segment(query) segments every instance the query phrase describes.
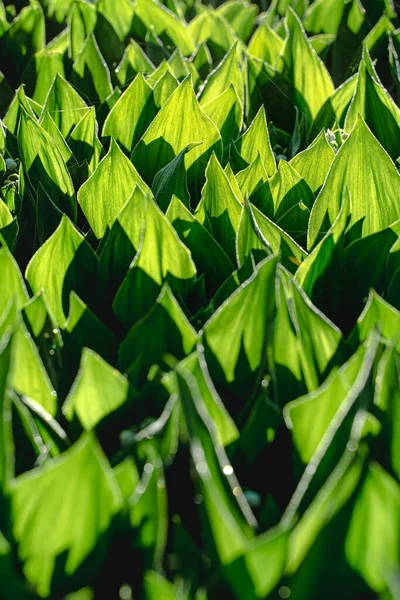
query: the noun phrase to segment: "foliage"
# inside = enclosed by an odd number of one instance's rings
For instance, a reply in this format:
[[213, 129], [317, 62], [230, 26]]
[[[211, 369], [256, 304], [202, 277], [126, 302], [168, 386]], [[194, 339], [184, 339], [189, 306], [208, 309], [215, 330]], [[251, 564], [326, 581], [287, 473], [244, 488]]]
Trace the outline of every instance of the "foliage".
[[400, 21], [391, 0], [273, 0], [269, 2], [177, 0], [32, 0], [11, 5], [0, 0], [0, 597], [6, 600], [118, 598], [152, 600], [275, 599], [399, 599], [400, 555], [400, 127]]

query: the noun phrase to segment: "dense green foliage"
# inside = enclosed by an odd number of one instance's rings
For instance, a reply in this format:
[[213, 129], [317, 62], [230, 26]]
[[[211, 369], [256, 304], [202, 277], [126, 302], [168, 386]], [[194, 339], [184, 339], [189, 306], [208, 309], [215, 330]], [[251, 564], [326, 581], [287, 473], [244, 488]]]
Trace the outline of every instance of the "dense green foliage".
[[233, 0], [217, 6], [192, 0], [32, 0], [0, 7], [0, 598], [7, 600], [61, 599], [186, 600], [290, 598], [294, 600], [400, 598], [400, 177], [400, 29], [395, 7], [390, 0], [278, 0], [256, 4]]

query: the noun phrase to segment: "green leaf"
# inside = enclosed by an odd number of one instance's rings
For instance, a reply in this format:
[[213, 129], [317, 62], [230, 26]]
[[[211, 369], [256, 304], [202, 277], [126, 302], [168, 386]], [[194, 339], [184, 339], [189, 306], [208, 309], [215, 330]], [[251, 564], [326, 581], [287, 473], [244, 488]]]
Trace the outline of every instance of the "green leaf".
[[261, 257], [263, 258], [270, 253], [270, 247], [266, 245], [263, 239], [257, 235], [258, 231], [255, 227], [254, 220], [254, 216], [251, 211], [251, 207], [248, 202], [244, 202], [242, 209], [241, 217], [236, 238], [236, 248], [237, 260], [239, 267], [243, 266], [246, 260], [250, 256], [251, 252], [255, 258]]
[[199, 275], [204, 273], [206, 280], [206, 287], [212, 295], [216, 290], [229, 276], [232, 272], [234, 268], [232, 263], [226, 254], [206, 228], [196, 219], [177, 197], [174, 195], [166, 213], [166, 217], [172, 224], [181, 239], [190, 251]]
[[264, 167], [270, 177], [276, 172], [275, 158], [271, 146], [266, 118], [265, 110], [262, 106], [246, 131], [235, 143], [237, 149], [244, 160], [249, 164], [253, 163], [259, 154]]
[[397, 140], [397, 136], [392, 133], [398, 131], [400, 126], [400, 110], [396, 105], [392, 98], [383, 87], [371, 61], [368, 51], [364, 46], [362, 62], [360, 62], [357, 85], [355, 93], [349, 109], [346, 116], [345, 129], [348, 133], [356, 126], [359, 115], [364, 119], [374, 135], [386, 150], [393, 160], [396, 160], [400, 154], [400, 145]]
[[204, 327], [202, 337], [205, 348], [205, 354], [212, 376], [218, 366], [227, 383], [235, 383], [235, 390], [248, 389], [249, 382], [254, 382], [254, 377], [258, 370], [264, 363], [266, 356], [266, 339], [268, 327], [274, 315], [275, 309], [274, 283], [277, 263], [277, 258], [273, 256], [266, 259], [256, 267], [255, 273], [218, 309]]
[[82, 354], [80, 369], [73, 385], [62, 407], [63, 414], [70, 421], [76, 416], [84, 429], [88, 432], [95, 427], [106, 417], [118, 409], [126, 402], [129, 389], [129, 383], [127, 379], [107, 363], [97, 354], [85, 347]]
[[98, 137], [98, 127], [96, 119], [95, 109], [93, 106], [82, 118], [73, 129], [67, 139], [68, 144], [72, 152], [75, 163], [71, 168], [72, 174], [76, 176], [78, 170], [82, 183], [86, 180], [88, 176], [92, 175], [99, 163], [102, 147]]
[[[192, 375], [180, 368], [177, 372], [177, 384], [184, 417], [190, 440], [191, 455], [199, 481], [207, 515], [208, 525], [211, 531], [208, 539], [215, 547], [220, 562], [225, 565], [230, 563], [244, 551], [248, 539], [252, 533], [247, 518], [254, 524], [254, 518], [240, 490], [236, 497], [233, 493], [233, 488], [237, 482], [232, 469], [222, 447], [218, 448], [215, 438], [215, 432], [213, 424], [204, 406], [196, 381]], [[231, 486], [230, 491], [224, 484], [222, 472], [224, 468], [227, 473], [225, 476]], [[246, 520], [243, 514], [242, 510], [246, 511]]]
[[[164, 282], [168, 282], [174, 295], [184, 299], [188, 293], [197, 272], [189, 251], [180, 241], [175, 231], [170, 223], [162, 213], [153, 200], [147, 200], [146, 221], [143, 243], [114, 299], [113, 306], [114, 311], [125, 327], [129, 327], [146, 313], [154, 303]], [[135, 302], [132, 306], [132, 298], [135, 298]]]
[[145, 80], [140, 72], [118, 100], [109, 113], [104, 124], [102, 135], [105, 137], [112, 137], [122, 144], [129, 153], [138, 141], [156, 115], [157, 111], [152, 94], [152, 90], [149, 84]]
[[97, 19], [96, 7], [84, 0], [74, 0], [70, 12], [68, 21], [69, 27], [69, 55], [72, 60], [76, 59], [82, 50], [89, 35], [93, 33]]
[[249, 166], [237, 173], [236, 179], [240, 189], [240, 193], [242, 197], [247, 197], [251, 200], [252, 195], [256, 193], [259, 188], [268, 181], [268, 176], [263, 164], [263, 162], [259, 153], [257, 153], [257, 157], [255, 159]]
[[300, 245], [306, 248], [306, 236], [308, 223], [311, 209], [313, 205], [315, 198], [311, 190], [305, 181], [287, 161], [280, 160], [277, 173], [270, 179], [269, 184], [275, 207], [274, 221]]
[[[133, 154], [133, 161], [141, 173], [146, 174], [146, 178], [152, 180], [157, 172], [166, 165], [189, 144], [195, 142], [203, 142], [185, 156], [185, 164], [188, 174], [188, 182], [203, 178], [206, 161], [214, 150], [221, 155], [221, 137], [216, 127], [200, 108], [192, 87], [190, 78], [186, 78], [172, 94], [157, 115], [135, 148]], [[175, 127], [174, 123], [179, 123], [179, 127]]]
[[20, 394], [26, 395], [35, 401], [45, 409], [50, 415], [54, 416], [57, 411], [57, 394], [54, 389], [53, 385], [45, 369], [37, 348], [25, 324], [21, 315], [17, 314], [15, 306], [11, 306], [9, 311], [4, 317], [0, 325], [0, 337], [6, 333], [13, 334], [10, 372], [7, 384], [13, 389]]
[[212, 154], [206, 169], [206, 182], [203, 188], [201, 202], [197, 210], [197, 214], [201, 215], [200, 210], [202, 208], [209, 219], [210, 224], [213, 236], [233, 262], [235, 262], [235, 237], [237, 229], [239, 225], [241, 210], [241, 206], [220, 164], [216, 155]]
[[9, 375], [11, 352], [11, 343], [10, 338], [3, 337], [0, 346], [0, 441], [0, 485], [2, 491], [7, 489], [8, 485], [14, 474], [14, 447], [11, 422], [11, 402], [6, 392], [7, 380]]
[[217, 127], [220, 132], [224, 147], [228, 147], [232, 140], [237, 138], [242, 127], [243, 119], [243, 107], [232, 83], [230, 84], [223, 93], [211, 100], [207, 103], [202, 105], [202, 110], [213, 122]]
[[51, 137], [36, 121], [23, 111], [18, 130], [18, 145], [20, 157], [32, 187], [37, 192], [40, 183], [57, 207], [75, 220], [77, 212], [75, 193], [71, 179], [60, 151]]
[[259, 231], [267, 246], [271, 248], [274, 253], [281, 252], [282, 256], [281, 260], [283, 265], [291, 272], [295, 267], [299, 266], [307, 254], [293, 239], [276, 224], [265, 216], [265, 215], [253, 205], [252, 209], [254, 216], [253, 225]]
[[[308, 464], [317, 449], [336, 414], [352, 389], [362, 365], [365, 354], [365, 347], [360, 346], [356, 353], [337, 371], [333, 370], [321, 387], [307, 395], [286, 404], [284, 411], [284, 415], [287, 426], [292, 432], [293, 440], [301, 459], [304, 464]], [[314, 425], [310, 428], [311, 421]]]
[[79, 90], [91, 103], [104, 102], [113, 91], [111, 82], [110, 73], [102, 55], [101, 54], [96, 40], [93, 34], [90, 34], [87, 39], [82, 49], [74, 61], [71, 77], [71, 84], [77, 87]]
[[185, 165], [185, 157], [186, 153], [191, 151], [195, 146], [195, 144], [191, 144], [183, 150], [167, 165], [156, 174], [152, 183], [152, 189], [156, 202], [165, 213], [174, 194], [187, 206], [190, 204], [190, 196], [187, 184], [187, 179]]
[[286, 18], [286, 24], [288, 35], [281, 56], [283, 73], [294, 85], [297, 103], [300, 108], [314, 120], [318, 112], [326, 100], [335, 90], [330, 76], [325, 66], [312, 47], [311, 43], [307, 38], [300, 20], [293, 10], [289, 9]]
[[371, 463], [356, 500], [345, 543], [345, 553], [351, 567], [360, 574], [374, 591], [381, 592], [386, 589], [390, 575], [398, 569], [400, 557], [399, 552], [400, 498], [400, 488], [397, 482], [380, 466], [376, 463]]
[[[314, 194], [318, 192], [323, 184], [333, 161], [335, 157], [335, 153], [327, 141], [324, 132], [322, 131], [308, 148], [302, 152], [298, 153], [289, 163], [306, 182]], [[316, 163], [319, 166], [316, 168]]]
[[[245, 600], [254, 600], [266, 598], [279, 582], [284, 572], [289, 535], [287, 531], [279, 527], [258, 536], [249, 542], [243, 555], [233, 561], [225, 571], [237, 598]], [[263, 568], [268, 564], [268, 569]]]
[[58, 73], [55, 77], [43, 107], [43, 114], [48, 112], [64, 138], [67, 139], [68, 137], [81, 120], [90, 110], [89, 108], [71, 85]]
[[58, 74], [65, 76], [63, 54], [50, 50], [44, 49], [34, 55], [34, 56], [28, 64], [22, 75], [22, 79], [27, 86], [29, 96], [31, 96], [33, 100], [41, 105], [45, 102], [47, 96], [55, 77]]
[[40, 122], [41, 127], [47, 132], [56, 144], [60, 152], [65, 163], [69, 163], [68, 162], [72, 155], [72, 153], [61, 133], [59, 129], [52, 118], [50, 114], [46, 111], [42, 116]]
[[64, 344], [71, 368], [74, 376], [79, 365], [80, 358], [83, 348], [89, 348], [99, 354], [109, 362], [115, 363], [115, 359], [117, 352], [117, 343], [115, 337], [105, 325], [89, 308], [79, 297], [75, 292], [71, 292], [70, 299], [70, 310], [63, 334]]
[[[17, 544], [18, 554], [24, 565], [23, 569], [25, 576], [40, 596], [47, 597], [52, 593], [62, 589], [67, 579], [73, 577], [79, 568], [92, 552], [96, 551], [97, 561], [86, 565], [85, 571], [86, 575], [90, 572], [94, 575], [100, 567], [108, 544], [113, 519], [121, 507], [122, 499], [111, 469], [99, 445], [93, 436], [87, 435], [59, 457], [41, 467], [18, 477], [12, 487], [11, 500], [11, 510], [13, 529], [13, 536]], [[61, 567], [57, 560], [62, 553], [67, 553]], [[60, 510], [59, 498], [63, 497], [63, 510]], [[52, 577], [57, 568], [57, 578]], [[81, 575], [78, 579], [83, 584]]]
[[0, 287], [0, 319], [5, 310], [11, 302], [15, 305], [17, 309], [21, 309], [24, 304], [28, 301], [29, 297], [22, 275], [14, 258], [6, 246], [5, 247], [0, 248], [0, 270], [2, 279], [2, 283]]
[[243, 77], [239, 62], [240, 54], [238, 45], [236, 42], [230, 49], [224, 58], [214, 71], [213, 70], [205, 82], [200, 92], [200, 101], [201, 105], [207, 104], [225, 91], [232, 84], [243, 107], [244, 101], [244, 88]]
[[249, 54], [273, 66], [275, 66], [276, 61], [282, 50], [284, 43], [281, 37], [277, 34], [275, 30], [270, 27], [268, 23], [263, 22], [254, 33], [249, 43], [248, 48]]
[[110, 23], [120, 40], [124, 40], [129, 33], [131, 29], [134, 13], [134, 3], [129, 0], [121, 0], [118, 5], [118, 10], [115, 10], [115, 5], [113, 0], [99, 0], [96, 7], [98, 12]]
[[246, 2], [239, 0], [234, 0], [223, 3], [217, 10], [217, 13], [222, 15], [230, 24], [240, 39], [246, 42], [250, 35], [256, 22], [256, 18], [259, 11], [258, 7], [255, 5], [250, 5]]
[[[163, 357], [167, 353], [179, 361], [190, 353], [194, 348], [197, 338], [197, 334], [190, 324], [170, 290], [167, 284], [162, 289], [157, 301], [145, 316], [133, 326], [119, 348], [119, 363], [122, 370], [127, 373], [132, 384], [139, 387], [143, 384], [150, 368], [154, 364], [164, 365]], [[157, 345], [154, 345], [152, 335], [157, 330]]]
[[[350, 226], [362, 219], [362, 235], [365, 236], [382, 230], [386, 228], [399, 218], [398, 203], [398, 194], [400, 178], [396, 168], [384, 150], [361, 118], [359, 117], [356, 125], [349, 137], [339, 151], [332, 165], [324, 185], [314, 204], [310, 218], [308, 234], [308, 247], [312, 248], [321, 235], [325, 222], [333, 223], [339, 212], [342, 199], [345, 189], [350, 193], [352, 206]], [[385, 203], [381, 202], [381, 197], [385, 197]]]
[[[340, 346], [342, 339], [341, 331], [313, 305], [309, 299], [299, 287], [291, 275], [281, 267], [279, 274], [290, 316], [296, 335], [301, 367], [307, 391], [317, 390], [325, 375], [326, 369], [333, 366], [335, 358], [339, 363], [341, 357]], [[284, 339], [276, 338], [285, 355]]]
[[147, 198], [137, 185], [130, 198], [117, 217], [106, 240], [105, 244], [101, 252], [100, 257], [97, 278], [100, 293], [112, 299], [126, 274], [131, 263], [138, 251], [141, 244], [145, 223], [145, 218], [147, 203]]
[[137, 0], [135, 13], [148, 29], [154, 28], [155, 33], [160, 36], [164, 31], [172, 41], [175, 46], [179, 48], [184, 56], [190, 56], [193, 52], [195, 47], [190, 30], [183, 21], [178, 18], [169, 10], [163, 5], [153, 0]]
[[139, 187], [144, 194], [151, 194], [150, 190], [143, 181], [130, 161], [121, 150], [116, 142], [112, 139], [108, 153], [99, 164], [92, 176], [82, 185], [78, 192], [78, 202], [95, 235], [99, 239], [103, 237], [107, 229], [111, 227], [122, 208], [130, 197], [135, 186]]
[[[26, 269], [26, 278], [33, 292], [36, 293], [43, 289], [50, 310], [59, 326], [63, 327], [67, 318], [69, 295], [72, 290], [84, 299], [91, 298], [93, 291], [92, 285], [97, 263], [96, 258], [90, 246], [76, 229], [69, 219], [64, 215], [57, 230], [33, 256]], [[54, 257], [58, 258], [54, 262]]]
[[149, 73], [153, 71], [155, 67], [147, 55], [143, 51], [141, 47], [132, 39], [131, 39], [125, 50], [123, 57], [115, 72], [119, 82], [123, 86], [128, 84], [140, 73]]
[[337, 125], [343, 128], [347, 111], [352, 101], [357, 85], [357, 75], [355, 75], [348, 79], [332, 93], [320, 109], [316, 118], [315, 117], [313, 134], [316, 135], [320, 133], [323, 128], [329, 129], [334, 127]]

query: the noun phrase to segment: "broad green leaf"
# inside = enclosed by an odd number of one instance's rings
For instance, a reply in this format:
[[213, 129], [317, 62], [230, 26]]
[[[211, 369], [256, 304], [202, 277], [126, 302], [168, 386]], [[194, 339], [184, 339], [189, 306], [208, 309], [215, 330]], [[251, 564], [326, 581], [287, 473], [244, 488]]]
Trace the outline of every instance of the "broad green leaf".
[[16, 313], [16, 306], [11, 306], [7, 314], [3, 318], [0, 324], [0, 338], [6, 333], [13, 334], [10, 371], [8, 381], [8, 385], [17, 392], [29, 397], [45, 408], [50, 415], [54, 416], [57, 411], [57, 395], [42, 362], [37, 347], [28, 331], [21, 315]]
[[[127, 336], [119, 347], [119, 364], [122, 370], [127, 373], [132, 384], [139, 387], [143, 384], [150, 368], [154, 364], [164, 365], [163, 357], [167, 352], [179, 361], [193, 351], [197, 338], [197, 334], [190, 324], [182, 310], [166, 284], [162, 290], [156, 302], [147, 314], [130, 329]], [[153, 342], [153, 332], [157, 332], [157, 346]]]
[[[135, 148], [133, 154], [133, 162], [141, 173], [145, 174], [147, 179], [152, 180], [157, 172], [167, 164], [189, 144], [195, 142], [203, 142], [185, 156], [185, 165], [188, 172], [188, 182], [200, 179], [204, 176], [205, 165], [213, 150], [221, 155], [221, 138], [217, 128], [207, 116], [202, 111], [194, 94], [190, 78], [186, 78], [172, 94], [153, 121]], [[179, 128], [175, 127], [176, 122], [180, 124]]]
[[128, 84], [140, 73], [150, 73], [155, 69], [154, 65], [139, 45], [132, 39], [131, 39], [125, 50], [122, 60], [115, 70], [119, 83], [123, 86]]
[[314, 120], [318, 112], [326, 100], [335, 90], [330, 76], [325, 66], [314, 50], [306, 36], [302, 25], [297, 15], [290, 8], [286, 17], [286, 24], [288, 35], [281, 56], [283, 74], [294, 84], [298, 106]]
[[274, 155], [272, 151], [269, 135], [265, 112], [262, 106], [247, 130], [235, 143], [237, 149], [244, 160], [249, 164], [253, 163], [259, 154], [263, 165], [269, 176], [272, 176], [276, 171], [276, 167]]
[[[87, 435], [59, 457], [41, 467], [18, 477], [13, 484], [11, 496], [12, 533], [17, 545], [18, 554], [24, 565], [23, 569], [25, 576], [41, 597], [47, 597], [54, 591], [61, 590], [67, 579], [75, 575], [78, 569], [92, 552], [96, 551], [97, 561], [85, 567], [94, 575], [100, 567], [110, 538], [110, 530], [114, 517], [120, 509], [122, 501], [119, 489], [107, 460], [94, 437]], [[66, 552], [66, 559], [62, 567], [55, 563], [59, 555]], [[53, 574], [57, 568], [57, 578], [53, 579]], [[64, 499], [60, 510], [60, 497]]]
[[265, 22], [262, 22], [253, 35], [249, 43], [248, 48], [249, 54], [273, 66], [275, 66], [276, 61], [282, 50], [284, 43], [283, 39]]
[[[75, 160], [79, 170], [82, 168], [82, 179], [86, 180], [88, 176], [93, 174], [99, 163], [102, 147], [98, 137], [98, 127], [96, 119], [95, 109], [93, 106], [81, 119], [73, 129], [67, 139], [68, 145], [72, 151], [74, 160]], [[72, 173], [75, 174], [72, 167], [71, 169]]]
[[374, 68], [370, 57], [366, 48], [363, 49], [363, 57], [359, 68], [357, 86], [352, 102], [346, 116], [345, 129], [349, 134], [357, 123], [359, 115], [363, 118], [373, 134], [383, 146], [393, 160], [396, 160], [400, 154], [400, 146], [397, 140], [397, 136], [393, 135], [393, 131], [398, 131], [400, 126], [400, 110], [386, 90], [384, 89]]
[[61, 76], [65, 76], [63, 55], [61, 53], [45, 49], [34, 55], [27, 67], [22, 75], [22, 79], [27, 86], [28, 93], [34, 101], [42, 105], [46, 100], [49, 91], [57, 74]]
[[63, 414], [70, 421], [76, 416], [84, 429], [89, 432], [106, 417], [122, 406], [127, 400], [129, 388], [129, 382], [125, 377], [107, 363], [97, 354], [91, 350], [84, 348], [82, 355], [80, 369], [73, 385], [62, 407]]
[[236, 177], [240, 190], [241, 197], [247, 197], [251, 200], [252, 195], [256, 193], [261, 186], [268, 181], [268, 176], [263, 164], [260, 154], [258, 152], [257, 156], [249, 166], [237, 173]]
[[135, 4], [130, 0], [120, 0], [118, 4], [118, 11], [113, 0], [99, 0], [96, 6], [98, 12], [110, 23], [120, 40], [124, 40], [131, 30]]
[[204, 273], [206, 280], [206, 288], [210, 290], [212, 294], [229, 276], [232, 272], [234, 268], [232, 263], [224, 251], [209, 232], [190, 212], [176, 196], [174, 196], [166, 213], [166, 217], [172, 224], [181, 239], [189, 249], [199, 274]]
[[316, 33], [337, 34], [341, 22], [344, 9], [344, 3], [340, 0], [316, 0], [307, 10], [304, 16], [303, 23], [306, 31]]
[[374, 328], [378, 329], [384, 338], [390, 340], [393, 344], [397, 351], [400, 351], [400, 337], [398, 328], [400, 323], [400, 312], [388, 303], [375, 292], [371, 290], [365, 307], [357, 322], [351, 338], [356, 338], [356, 342], [363, 342], [368, 336]]
[[254, 377], [260, 367], [264, 362], [266, 355], [266, 345], [267, 329], [273, 318], [275, 310], [275, 302], [274, 285], [276, 270], [277, 258], [273, 256], [266, 259], [256, 267], [255, 273], [226, 301], [204, 326], [202, 336], [205, 349], [205, 355], [211, 371], [212, 377], [217, 366], [221, 369], [223, 376], [228, 383], [234, 383], [237, 390], [242, 388], [246, 389], [250, 381], [254, 381]]
[[73, 130], [90, 109], [85, 103], [73, 87], [58, 73], [55, 77], [43, 107], [43, 114], [48, 112], [64, 137], [66, 140]]
[[399, 550], [400, 504], [400, 486], [378, 463], [371, 463], [356, 500], [345, 543], [345, 551], [346, 557], [353, 569], [359, 572], [373, 590], [377, 592], [383, 592], [387, 587], [388, 579], [392, 573], [398, 569], [400, 559]]
[[137, 185], [131, 196], [117, 217], [112, 227], [109, 235], [101, 252], [100, 257], [97, 278], [100, 293], [112, 299], [126, 274], [131, 263], [138, 251], [141, 244], [145, 223], [145, 217], [147, 205], [147, 198]]
[[[215, 437], [215, 429], [201, 397], [197, 383], [193, 376], [183, 369], [178, 369], [177, 374], [177, 383], [183, 414], [190, 439], [190, 448], [192, 457], [204, 500], [208, 524], [212, 534], [208, 536], [209, 541], [214, 545], [220, 562], [225, 565], [230, 563], [244, 552], [248, 540], [251, 536], [252, 532], [248, 522], [244, 517], [242, 510], [246, 511], [247, 518], [254, 522], [254, 518], [240, 490], [237, 496], [233, 496], [233, 490], [224, 485], [222, 470], [225, 468], [226, 473], [225, 477], [233, 488], [236, 482], [233, 470], [222, 448], [217, 448], [217, 443]], [[241, 507], [237, 502], [241, 502]]]
[[174, 194], [187, 206], [190, 206], [190, 196], [187, 184], [187, 178], [185, 166], [185, 155], [192, 150], [195, 144], [192, 144], [183, 150], [167, 165], [156, 174], [152, 183], [152, 192], [157, 203], [163, 212], [167, 212], [166, 211]]
[[119, 99], [109, 113], [104, 125], [102, 135], [105, 137], [112, 137], [122, 144], [126, 150], [130, 152], [142, 135], [155, 116], [157, 112], [152, 95], [152, 90], [149, 84], [145, 80], [140, 72]]
[[327, 142], [324, 132], [322, 131], [307, 149], [297, 154], [289, 163], [306, 182], [314, 194], [318, 192], [324, 182], [335, 156], [333, 149]]
[[286, 269], [291, 271], [301, 264], [307, 254], [293, 239], [276, 224], [265, 216], [265, 215], [253, 205], [252, 209], [254, 216], [254, 226], [258, 229], [266, 243], [272, 250], [275, 254], [281, 252], [282, 256], [281, 260]]
[[[260, 600], [267, 597], [279, 582], [284, 572], [289, 537], [288, 532], [281, 528], [276, 528], [260, 535], [249, 542], [243, 555], [233, 561], [225, 571], [237, 598], [245, 600]], [[268, 569], [264, 568], [268, 563]]]
[[237, 229], [239, 225], [241, 210], [241, 206], [218, 160], [217, 156], [213, 153], [207, 166], [206, 173], [206, 182], [203, 188], [201, 204], [205, 213], [208, 217], [213, 235], [217, 241], [232, 261], [235, 262], [235, 237]]
[[256, 22], [256, 18], [259, 11], [258, 6], [249, 4], [247, 2], [239, 0], [233, 0], [223, 3], [217, 10], [217, 14], [221, 14], [230, 24], [240, 39], [246, 42], [250, 36]]
[[[400, 214], [398, 207], [398, 192], [400, 188], [400, 178], [396, 168], [389, 157], [361, 118], [359, 117], [356, 125], [348, 138], [339, 151], [332, 165], [324, 185], [314, 204], [310, 218], [308, 234], [308, 247], [312, 248], [323, 231], [325, 221], [332, 224], [339, 212], [342, 199], [345, 189], [350, 193], [352, 205], [352, 211], [349, 225], [353, 225], [362, 219], [362, 235], [365, 236], [382, 230], [386, 228], [399, 218]], [[381, 202], [381, 197], [385, 197], [385, 203]]]
[[206, 11], [198, 15], [189, 24], [188, 29], [197, 47], [205, 43], [214, 50], [220, 61], [237, 39], [236, 33], [224, 17], [215, 11]]
[[28, 99], [25, 93], [24, 86], [20, 86], [17, 90], [4, 118], [4, 124], [7, 130], [15, 136], [17, 135], [17, 131], [21, 115], [24, 110], [33, 118], [37, 118]]
[[93, 34], [90, 34], [87, 39], [82, 49], [74, 61], [71, 77], [71, 81], [72, 85], [76, 86], [79, 90], [91, 103], [104, 102], [113, 91], [109, 70], [101, 54], [96, 40]]
[[[50, 310], [59, 326], [63, 327], [67, 318], [68, 306], [70, 292], [74, 291], [84, 300], [92, 297], [93, 291], [93, 283], [97, 260], [91, 248], [69, 219], [64, 215], [57, 230], [33, 256], [26, 269], [26, 278], [33, 292], [36, 293], [43, 289]], [[56, 262], [53, 257], [57, 257]]]
[[325, 102], [319, 111], [314, 123], [313, 135], [319, 134], [323, 128], [332, 128], [338, 125], [343, 128], [348, 108], [352, 101], [356, 89], [358, 77], [354, 75], [337, 88]]
[[[365, 348], [361, 345], [356, 353], [337, 371], [333, 371], [321, 387], [307, 395], [286, 404], [284, 411], [285, 420], [288, 427], [292, 431], [293, 441], [303, 463], [308, 464], [340, 407], [351, 391], [360, 370], [365, 354]], [[312, 428], [309, 427], [312, 421]]]
[[244, 202], [243, 204], [240, 221], [237, 233], [236, 242], [236, 250], [237, 260], [239, 267], [242, 267], [246, 260], [252, 252], [257, 259], [260, 255], [262, 258], [271, 253], [269, 248], [265, 243], [257, 234], [257, 230], [254, 225], [254, 216], [251, 212], [251, 207], [248, 202]]
[[200, 93], [200, 103], [203, 105], [211, 101], [221, 94], [232, 84], [242, 105], [244, 104], [244, 88], [243, 77], [239, 61], [239, 52], [237, 43], [235, 43], [218, 66], [210, 75], [205, 82]]
[[14, 448], [11, 421], [11, 403], [6, 391], [7, 387], [7, 379], [9, 378], [11, 342], [9, 338], [3, 336], [0, 346], [0, 441], [0, 483], [2, 492], [7, 489], [8, 483], [14, 475]]
[[60, 152], [65, 163], [67, 164], [72, 155], [72, 153], [61, 133], [59, 129], [52, 118], [49, 112], [46, 111], [42, 116], [40, 122], [41, 127], [47, 132], [56, 144]]
[[[332, 367], [334, 359], [340, 361], [340, 345], [342, 341], [342, 332], [314, 306], [309, 299], [299, 287], [296, 282], [288, 272], [281, 268], [279, 273], [290, 315], [296, 335], [302, 372], [307, 390], [311, 391], [317, 389], [321, 382], [328, 366]], [[284, 344], [284, 339], [276, 340], [280, 345]]]
[[161, 109], [178, 86], [178, 82], [170, 70], [167, 70], [160, 78], [155, 84], [153, 88], [153, 97], [154, 103], [157, 109]]
[[202, 105], [202, 110], [213, 122], [217, 127], [220, 132], [225, 147], [229, 146], [232, 140], [237, 138], [242, 127], [243, 119], [243, 106], [235, 90], [234, 86], [231, 83], [224, 92], [207, 103]]
[[195, 48], [190, 29], [168, 9], [164, 5], [160, 4], [154, 0], [137, 0], [135, 13], [148, 29], [154, 28], [155, 33], [158, 35], [165, 33], [171, 39], [175, 46], [179, 48], [184, 56], [191, 55]]
[[83, 184], [78, 193], [78, 202], [95, 235], [99, 239], [103, 237], [107, 229], [111, 227], [120, 211], [131, 195], [136, 184], [144, 194], [151, 194], [150, 190], [143, 181], [130, 161], [121, 150], [116, 142], [112, 139], [108, 153], [100, 163], [91, 177]]
[[22, 275], [14, 258], [6, 246], [5, 247], [0, 248], [0, 269], [2, 282], [0, 288], [0, 318], [10, 302], [14, 303], [17, 309], [21, 309], [24, 304], [28, 301], [29, 297]]
[[70, 299], [70, 309], [63, 334], [63, 339], [66, 353], [74, 376], [79, 365], [80, 358], [83, 348], [89, 348], [100, 355], [109, 362], [115, 363], [115, 359], [117, 351], [117, 343], [115, 337], [106, 326], [90, 309], [79, 297], [75, 292], [71, 292]]
[[315, 198], [311, 190], [305, 181], [287, 161], [280, 160], [277, 173], [273, 176], [269, 182], [270, 189], [273, 199], [275, 208], [274, 217], [274, 221], [297, 242], [302, 246], [306, 248], [306, 240], [307, 228], [310, 214]]
[[85, 0], [74, 0], [70, 12], [68, 21], [69, 29], [69, 55], [72, 60], [75, 60], [82, 50], [89, 35], [94, 31], [97, 19], [97, 14], [95, 6]]
[[[196, 269], [189, 251], [181, 242], [171, 224], [162, 213], [153, 200], [147, 200], [146, 221], [143, 243], [114, 299], [113, 306], [114, 311], [125, 327], [130, 327], [148, 311], [154, 303], [164, 282], [168, 282], [174, 295], [180, 298], [184, 299], [188, 293], [196, 273]], [[131, 298], [135, 299], [133, 304]]]
[[40, 182], [57, 207], [75, 220], [77, 212], [75, 193], [71, 179], [60, 151], [51, 137], [33, 118], [23, 111], [18, 130], [18, 145], [20, 157], [29, 180], [34, 190], [37, 191]]
[[29, 6], [25, 6], [13, 21], [11, 25], [0, 38], [0, 49], [3, 65], [12, 65], [12, 70], [15, 78], [18, 78], [29, 59], [37, 52], [43, 49], [45, 45], [45, 20], [42, 8], [38, 2], [32, 2]]
[[130, 524], [133, 529], [132, 539], [134, 548], [140, 552], [145, 568], [154, 568], [159, 570], [167, 539], [168, 517], [167, 495], [164, 474], [160, 458], [157, 450], [152, 444], [145, 445], [143, 460], [146, 460], [141, 480], [129, 502], [129, 510]]

